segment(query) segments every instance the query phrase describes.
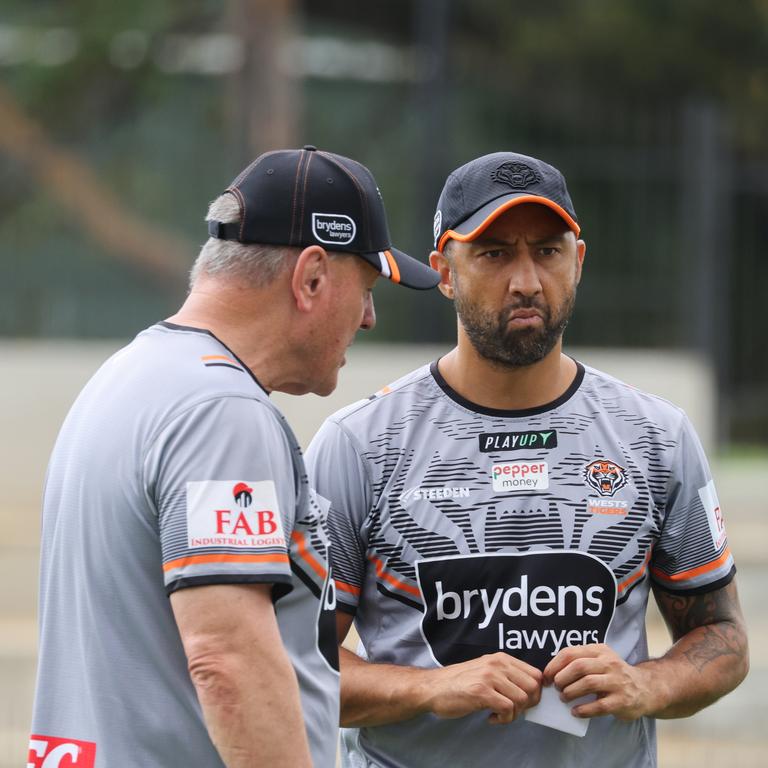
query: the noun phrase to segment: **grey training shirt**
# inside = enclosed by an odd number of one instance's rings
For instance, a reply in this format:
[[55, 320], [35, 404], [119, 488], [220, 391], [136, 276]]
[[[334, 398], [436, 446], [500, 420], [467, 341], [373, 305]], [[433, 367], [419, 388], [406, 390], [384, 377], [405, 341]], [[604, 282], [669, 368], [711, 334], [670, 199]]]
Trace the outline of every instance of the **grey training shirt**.
[[330, 768], [335, 764], [338, 718], [338, 664], [334, 618], [335, 593], [328, 563], [328, 541], [323, 524], [328, 505], [309, 490], [301, 452], [288, 424], [244, 365], [209, 332], [162, 323], [145, 331], [103, 365], [80, 394], [60, 432], [48, 470], [42, 521], [39, 664], [29, 759], [32, 766], [56, 765], [67, 756], [77, 768], [177, 768], [182, 765], [220, 768], [223, 764], [208, 735], [167, 595], [176, 590], [205, 584], [272, 583], [278, 627], [298, 678], [309, 746], [316, 768]]
[[[650, 585], [687, 595], [718, 589], [732, 580], [734, 568], [710, 471], [694, 431], [681, 409], [581, 364], [572, 386], [555, 403], [525, 411], [501, 411], [475, 406], [451, 390], [434, 364], [415, 371], [370, 398], [329, 417], [310, 446], [307, 461], [314, 488], [332, 503], [328, 518], [340, 608], [353, 614], [366, 656], [373, 662], [426, 667], [455, 663], [502, 650], [541, 668], [563, 647], [605, 641], [631, 664], [647, 658], [645, 614]], [[583, 739], [521, 718], [505, 726], [490, 725], [484, 712], [452, 721], [426, 715], [395, 724], [344, 731], [344, 765], [401, 768], [488, 765], [540, 768], [575, 766], [639, 768], [656, 765], [654, 721], [621, 722], [612, 717], [593, 718]]]

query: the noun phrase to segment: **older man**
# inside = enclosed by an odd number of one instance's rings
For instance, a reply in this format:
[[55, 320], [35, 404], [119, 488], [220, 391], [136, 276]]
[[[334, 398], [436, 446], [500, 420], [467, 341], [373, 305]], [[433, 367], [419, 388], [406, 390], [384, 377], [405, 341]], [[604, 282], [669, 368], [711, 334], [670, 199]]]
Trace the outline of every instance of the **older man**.
[[439, 275], [391, 247], [383, 204], [371, 172], [348, 158], [307, 148], [263, 154], [212, 204], [207, 217], [210, 236], [194, 265], [190, 295], [176, 315], [148, 329], [106, 363], [87, 384], [64, 422], [50, 462], [43, 508], [39, 670], [28, 765], [112, 768], [123, 766], [329, 767], [335, 764], [338, 717], [338, 662], [334, 612], [335, 594], [322, 522], [326, 509], [309, 489], [301, 452], [287, 423], [268, 398], [269, 391], [329, 394], [357, 329], [372, 329], [375, 319], [371, 289], [379, 274], [416, 289], [435, 286]]
[[[678, 408], [582, 364], [562, 352], [562, 335], [573, 309], [586, 249], [563, 175], [541, 160], [513, 153], [496, 153], [471, 161], [448, 176], [435, 215], [433, 265], [441, 274], [440, 290], [456, 304], [459, 343], [450, 353], [328, 419], [311, 445], [307, 461], [318, 493], [329, 499], [341, 639], [355, 621], [366, 659], [341, 649], [342, 724], [346, 724], [344, 764], [402, 768], [469, 766], [648, 768], [657, 762], [653, 718], [690, 715], [734, 688], [747, 672], [747, 644], [721, 512], [708, 465], [690, 423]], [[643, 624], [651, 587], [676, 642], [662, 658], [649, 660]]]

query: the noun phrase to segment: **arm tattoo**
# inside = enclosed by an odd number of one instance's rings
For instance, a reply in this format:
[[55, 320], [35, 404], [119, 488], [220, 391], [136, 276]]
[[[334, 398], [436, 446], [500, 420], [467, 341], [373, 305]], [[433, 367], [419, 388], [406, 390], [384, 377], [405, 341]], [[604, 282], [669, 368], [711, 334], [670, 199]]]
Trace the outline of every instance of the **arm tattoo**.
[[657, 602], [675, 642], [698, 630], [691, 642], [682, 644], [681, 650], [690, 663], [700, 672], [711, 662], [725, 656], [735, 656], [741, 658], [746, 655], [746, 636], [734, 581], [725, 587], [705, 594], [691, 596], [675, 595], [665, 592], [658, 587], [654, 589]]

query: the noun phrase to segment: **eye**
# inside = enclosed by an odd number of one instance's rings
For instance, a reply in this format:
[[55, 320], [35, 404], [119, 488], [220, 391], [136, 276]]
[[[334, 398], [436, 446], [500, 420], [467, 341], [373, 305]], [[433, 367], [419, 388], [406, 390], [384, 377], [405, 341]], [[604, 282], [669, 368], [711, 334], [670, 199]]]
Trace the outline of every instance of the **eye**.
[[492, 260], [500, 259], [505, 255], [505, 251], [501, 249], [494, 249], [483, 252], [481, 255], [485, 258]]
[[552, 246], [543, 246], [538, 249], [538, 254], [544, 257], [549, 257], [557, 255], [560, 251], [560, 249], [556, 247]]

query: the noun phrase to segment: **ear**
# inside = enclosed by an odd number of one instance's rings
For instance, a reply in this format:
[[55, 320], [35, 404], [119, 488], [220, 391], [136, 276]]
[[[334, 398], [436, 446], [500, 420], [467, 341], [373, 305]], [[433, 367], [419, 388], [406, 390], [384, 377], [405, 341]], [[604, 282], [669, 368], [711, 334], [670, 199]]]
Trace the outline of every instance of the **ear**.
[[326, 290], [330, 280], [329, 271], [329, 257], [327, 253], [322, 247], [314, 245], [306, 248], [299, 254], [291, 278], [291, 287], [297, 309], [301, 312], [307, 312], [311, 311], [321, 294]]
[[454, 298], [454, 291], [452, 281], [452, 268], [448, 259], [445, 254], [439, 251], [432, 251], [430, 255], [430, 266], [440, 274], [441, 279], [438, 288], [443, 295], [450, 299]]
[[583, 264], [586, 252], [586, 246], [585, 241], [579, 239], [576, 243], [577, 247], [577, 264], [576, 283], [579, 284], [582, 274]]

